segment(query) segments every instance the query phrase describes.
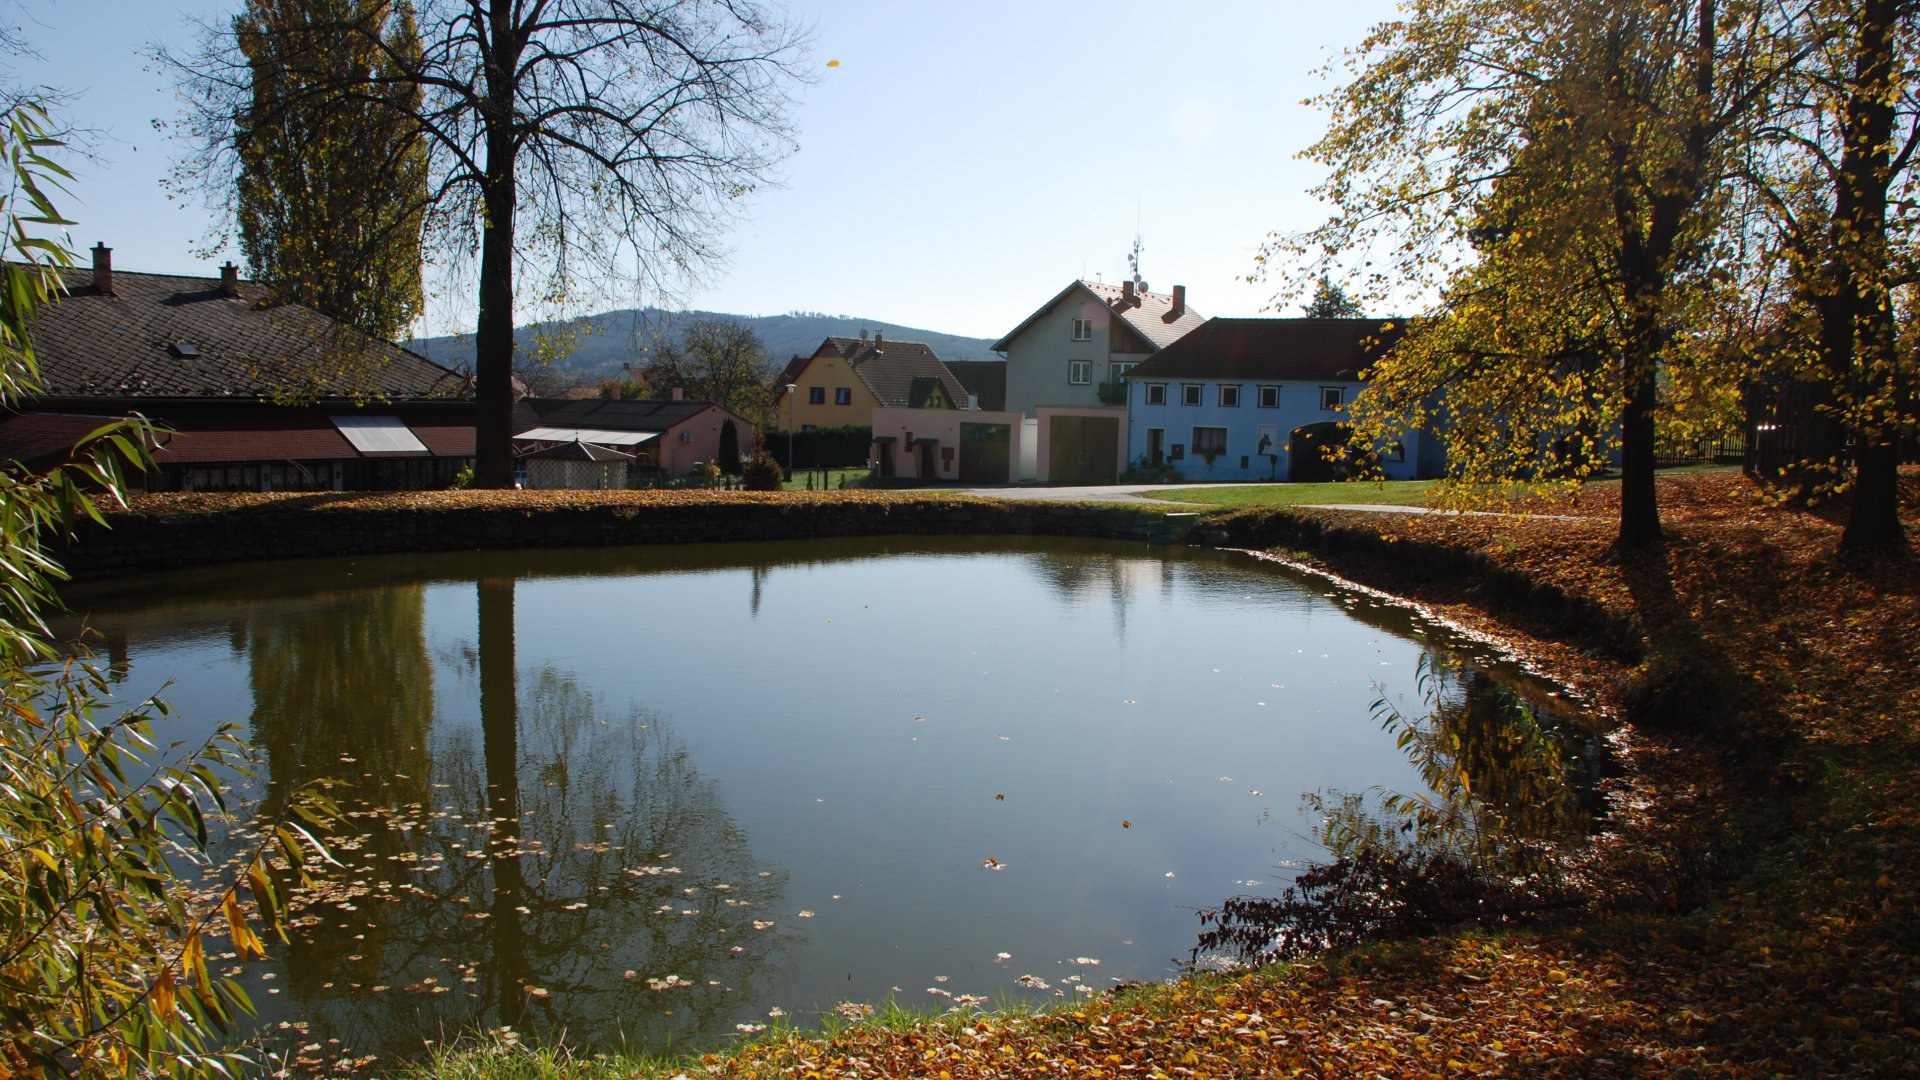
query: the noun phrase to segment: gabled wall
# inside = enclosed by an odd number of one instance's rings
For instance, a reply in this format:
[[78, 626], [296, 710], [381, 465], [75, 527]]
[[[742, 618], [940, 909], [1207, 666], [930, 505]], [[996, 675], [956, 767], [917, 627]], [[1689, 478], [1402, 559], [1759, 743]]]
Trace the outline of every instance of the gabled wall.
[[[805, 430], [807, 426], [822, 428], [870, 426], [873, 410], [881, 404], [854, 372], [852, 365], [835, 350], [823, 347], [794, 380], [796, 390], [783, 393], [777, 402], [775, 421], [786, 430]], [[835, 404], [837, 390], [850, 390], [850, 405]], [[809, 404], [812, 389], [821, 389], [823, 404]]]
[[[1084, 288], [1075, 288], [1007, 343], [1006, 408], [1034, 417], [1039, 406], [1100, 408], [1099, 384], [1113, 380], [1113, 364], [1141, 363], [1151, 354], [1144, 351], [1113, 351], [1141, 349], [1141, 343], [1131, 331], [1116, 325], [1120, 317], [1106, 304]], [[1070, 361], [1088, 360], [1088, 383], [1079, 386], [1070, 382]], [[1071, 341], [1074, 319], [1087, 318], [1093, 325], [1091, 341]]]

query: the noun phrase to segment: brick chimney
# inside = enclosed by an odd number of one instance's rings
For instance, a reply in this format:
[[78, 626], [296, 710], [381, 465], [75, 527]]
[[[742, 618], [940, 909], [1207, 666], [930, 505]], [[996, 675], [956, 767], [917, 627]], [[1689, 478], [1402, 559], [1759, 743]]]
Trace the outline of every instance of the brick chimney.
[[1185, 310], [1186, 291], [1184, 285], [1175, 285], [1172, 290], [1172, 301], [1170, 309], [1163, 317], [1163, 321], [1170, 323], [1178, 321], [1184, 314]]
[[103, 295], [113, 295], [113, 275], [111, 255], [112, 250], [100, 242], [92, 249], [93, 265], [93, 283], [97, 291]]
[[1128, 279], [1123, 281], [1120, 306], [1124, 309], [1133, 306], [1136, 301], [1133, 281]]
[[232, 298], [240, 297], [240, 289], [237, 266], [229, 261], [220, 266], [220, 290], [223, 295]]
[[675, 386], [670, 392], [670, 399], [674, 401], [680, 401], [684, 400], [684, 393], [683, 388]]

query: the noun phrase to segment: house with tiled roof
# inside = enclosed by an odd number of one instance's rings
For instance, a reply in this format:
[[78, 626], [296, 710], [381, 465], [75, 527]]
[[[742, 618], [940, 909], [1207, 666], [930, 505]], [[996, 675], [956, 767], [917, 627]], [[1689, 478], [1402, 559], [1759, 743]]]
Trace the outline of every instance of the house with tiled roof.
[[1176, 286], [1169, 295], [1150, 292], [1136, 279], [1114, 285], [1077, 279], [1041, 306], [990, 348], [1005, 356], [1004, 381], [1005, 407], [1034, 420], [1037, 480], [1073, 483], [1111, 483], [1122, 469], [1126, 446], [1126, 380], [1129, 370], [1201, 326], [1206, 319], [1187, 305], [1185, 286]]
[[870, 427], [873, 410], [881, 407], [953, 409], [966, 407], [968, 391], [925, 343], [886, 340], [878, 333], [870, 338], [863, 333], [859, 338], [827, 337], [811, 356], [789, 362], [774, 414], [785, 429], [799, 431], [845, 427]]
[[[1334, 480], [1350, 467], [1341, 453], [1351, 432], [1342, 414], [1365, 384], [1365, 370], [1398, 340], [1402, 329], [1393, 321], [1359, 318], [1214, 318], [1130, 370], [1127, 377], [1129, 466], [1145, 469], [1169, 468], [1188, 480]], [[1412, 432], [1399, 442], [1375, 448], [1376, 464], [1390, 480], [1439, 476], [1445, 467], [1441, 441], [1430, 432]]]
[[[523, 399], [515, 405], [513, 438], [517, 453], [523, 461], [541, 453], [577, 444], [590, 449], [562, 454], [592, 453], [592, 447], [615, 451], [627, 456], [630, 482], [683, 477], [700, 465], [718, 460], [723, 426], [733, 422], [742, 459], [751, 456], [758, 445], [757, 431], [750, 422], [713, 402], [682, 399], [676, 389], [673, 397], [658, 399]], [[590, 461], [612, 460], [588, 456]]]
[[94, 247], [92, 264], [62, 271], [65, 296], [39, 313], [31, 330], [41, 387], [14, 412], [0, 416], [0, 454], [40, 469], [65, 460], [80, 437], [136, 412], [164, 429], [152, 453], [158, 468], [134, 482], [149, 490], [293, 490], [412, 489], [448, 486], [474, 455], [474, 403], [470, 378], [301, 305], [277, 303], [229, 263], [217, 278], [115, 271], [110, 248]]

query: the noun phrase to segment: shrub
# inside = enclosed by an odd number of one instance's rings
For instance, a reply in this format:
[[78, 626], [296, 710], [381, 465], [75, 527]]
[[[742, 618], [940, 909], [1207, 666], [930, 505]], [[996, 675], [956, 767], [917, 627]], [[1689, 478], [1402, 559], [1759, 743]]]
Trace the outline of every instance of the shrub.
[[[105, 677], [82, 659], [60, 660], [42, 613], [56, 605], [52, 587], [66, 575], [42, 546], [83, 520], [104, 524], [94, 499], [121, 499], [125, 464], [148, 465], [146, 426], [127, 422], [96, 431], [73, 465], [36, 475], [15, 463], [0, 469], [0, 702], [0, 1033], [0, 1075], [175, 1075], [233, 1071], [239, 1060], [211, 1049], [219, 1033], [248, 1003], [235, 982], [214, 970], [223, 951], [245, 959], [263, 954], [260, 927], [283, 928], [285, 888], [305, 880], [303, 868], [320, 848], [300, 819], [253, 824], [261, 838], [225, 875], [206, 868], [211, 819], [224, 810], [220, 777], [240, 772], [241, 742], [232, 724], [186, 753], [163, 748], [155, 725], [169, 714], [157, 699], [115, 712]], [[14, 176], [0, 213], [5, 238], [0, 271], [0, 406], [10, 406], [35, 389], [30, 332], [35, 311], [58, 298], [57, 266], [71, 263], [71, 255], [51, 242], [24, 239], [23, 224], [63, 224], [39, 187], [46, 177], [67, 175], [45, 155], [59, 144], [44, 134], [47, 117], [28, 103], [0, 115], [0, 147]], [[290, 811], [312, 825], [331, 820], [331, 804], [309, 798]], [[193, 891], [180, 879], [195, 874]]]
[[747, 490], [758, 491], [771, 491], [781, 489], [784, 481], [784, 473], [779, 463], [771, 456], [763, 452], [756, 454], [744, 464], [742, 472], [743, 484]]

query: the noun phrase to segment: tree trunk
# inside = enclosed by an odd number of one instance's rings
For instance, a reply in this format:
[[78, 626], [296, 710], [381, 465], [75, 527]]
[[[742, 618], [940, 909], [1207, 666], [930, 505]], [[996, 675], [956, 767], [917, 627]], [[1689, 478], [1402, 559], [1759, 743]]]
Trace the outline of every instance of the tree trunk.
[[491, 34], [494, 51], [486, 72], [490, 94], [482, 117], [486, 127], [486, 173], [482, 185], [483, 223], [476, 335], [476, 444], [475, 487], [508, 489], [514, 482], [512, 439], [513, 382], [514, 220], [517, 194], [515, 170], [517, 151], [513, 125], [513, 73], [518, 66], [519, 51], [513, 39], [512, 0], [493, 0]]
[[1843, 118], [1843, 146], [1835, 215], [1836, 257], [1841, 273], [1836, 285], [1850, 315], [1852, 415], [1855, 438], [1856, 483], [1841, 546], [1847, 552], [1905, 549], [1905, 537], [1898, 518], [1897, 470], [1905, 401], [1900, 377], [1897, 332], [1888, 281], [1887, 216], [1894, 120], [1894, 33], [1900, 0], [1866, 0], [1861, 8], [1853, 78]]
[[1655, 488], [1655, 413], [1658, 389], [1654, 363], [1650, 359], [1630, 363], [1628, 395], [1622, 415], [1622, 440], [1621, 502], [1617, 546], [1622, 549], [1643, 548], [1661, 539], [1662, 529]]

